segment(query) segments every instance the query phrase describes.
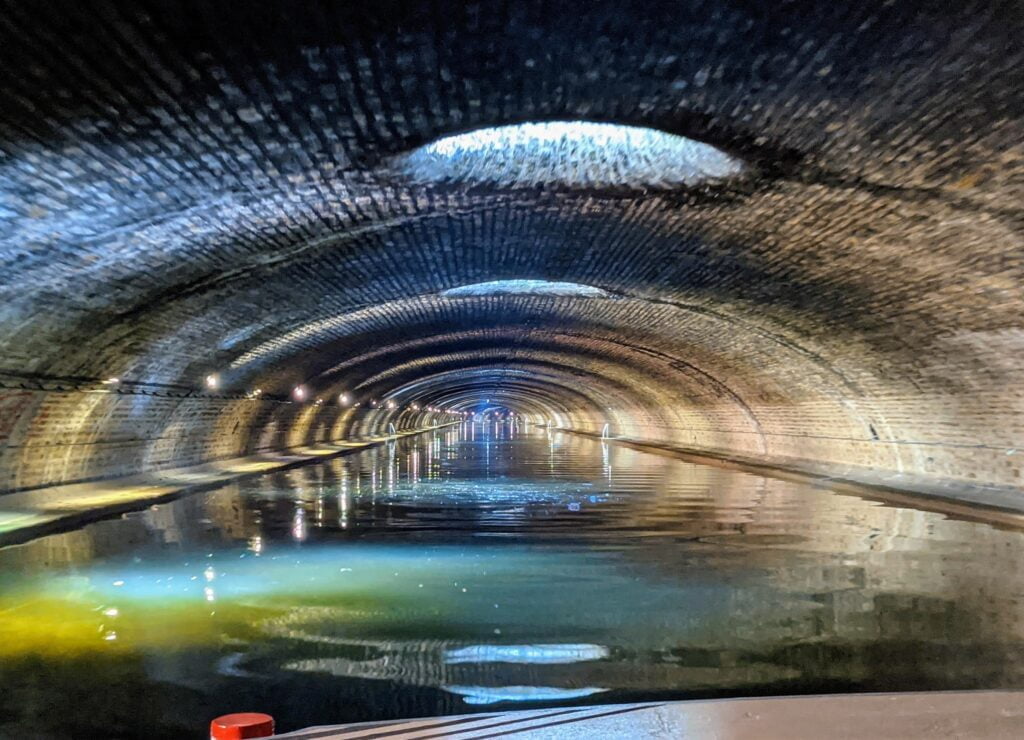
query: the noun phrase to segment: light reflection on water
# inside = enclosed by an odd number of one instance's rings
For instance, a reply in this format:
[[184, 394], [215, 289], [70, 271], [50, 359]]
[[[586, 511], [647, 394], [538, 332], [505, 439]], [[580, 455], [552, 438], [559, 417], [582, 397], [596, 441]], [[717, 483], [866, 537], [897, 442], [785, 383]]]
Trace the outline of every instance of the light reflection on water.
[[326, 723], [572, 702], [831, 691], [1024, 687], [1024, 588], [1020, 560], [1023, 534], [812, 489], [799, 484], [700, 466], [568, 436], [486, 425], [407, 440], [314, 467], [267, 476], [0, 552], [0, 737], [134, 737], [145, 724], [153, 737], [202, 737], [205, 719], [227, 711], [260, 710], [275, 714], [282, 729]]

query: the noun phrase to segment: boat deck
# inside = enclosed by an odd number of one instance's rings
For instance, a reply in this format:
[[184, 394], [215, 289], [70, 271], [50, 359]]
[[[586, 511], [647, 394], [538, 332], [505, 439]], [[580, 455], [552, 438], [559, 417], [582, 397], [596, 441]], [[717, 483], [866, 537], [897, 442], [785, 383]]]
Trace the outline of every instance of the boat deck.
[[435, 738], [481, 739], [513, 736], [524, 739], [601, 738], [638, 740], [642, 738], [758, 738], [854, 740], [867, 739], [957, 738], [1014, 739], [1024, 737], [1024, 691], [970, 691], [810, 696], [611, 705], [478, 714], [309, 728], [275, 737], [299, 740], [369, 740], [373, 739], [404, 740]]

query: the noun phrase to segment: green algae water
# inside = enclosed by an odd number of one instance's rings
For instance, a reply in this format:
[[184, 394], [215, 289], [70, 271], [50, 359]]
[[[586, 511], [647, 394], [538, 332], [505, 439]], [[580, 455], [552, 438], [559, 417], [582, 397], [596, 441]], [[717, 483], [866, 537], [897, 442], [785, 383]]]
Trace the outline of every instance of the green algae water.
[[245, 482], [0, 551], [0, 736], [7, 738], [204, 738], [210, 718], [230, 711], [265, 711], [277, 717], [279, 732], [316, 724], [604, 702], [803, 693], [1024, 687], [1024, 534], [783, 481], [672, 460], [588, 439], [505, 424], [466, 424], [313, 466]]

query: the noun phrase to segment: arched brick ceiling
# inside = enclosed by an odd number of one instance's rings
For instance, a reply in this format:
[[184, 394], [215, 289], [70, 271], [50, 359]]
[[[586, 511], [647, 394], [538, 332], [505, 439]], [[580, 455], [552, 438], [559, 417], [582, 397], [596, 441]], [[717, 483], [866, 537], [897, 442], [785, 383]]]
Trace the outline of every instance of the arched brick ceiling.
[[[592, 432], [609, 422], [619, 434], [763, 458], [1020, 487], [1024, 368], [1024, 125], [1024, 23], [1018, 3], [488, 2], [478, 3], [5, 2], [0, 18], [0, 344], [6, 489], [93, 477], [246, 452], [266, 438], [268, 424], [293, 428], [288, 439], [378, 428], [392, 418], [385, 409], [304, 408], [283, 403], [297, 384], [328, 400], [341, 393], [465, 409], [485, 395], [526, 413]], [[428, 181], [400, 165], [411, 151], [451, 134], [544, 120], [615, 123], [704, 141], [743, 165], [739, 174], [698, 183], [586, 184], [594, 152], [564, 151], [556, 166], [582, 168], [563, 181]], [[501, 280], [542, 280], [583, 285], [597, 296], [553, 293], [444, 294], [452, 288]], [[114, 399], [82, 395], [109, 376], [123, 379]], [[221, 378], [217, 392], [202, 392], [209, 373]], [[498, 151], [494, 167], [517, 171]], [[259, 387], [261, 400], [239, 398]]]

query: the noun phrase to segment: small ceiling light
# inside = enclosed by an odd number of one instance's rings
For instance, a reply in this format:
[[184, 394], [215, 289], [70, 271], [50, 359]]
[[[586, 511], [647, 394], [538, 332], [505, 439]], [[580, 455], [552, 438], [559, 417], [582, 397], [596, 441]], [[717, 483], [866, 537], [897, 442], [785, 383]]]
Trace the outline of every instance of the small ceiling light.
[[411, 406], [412, 410], [416, 411], [420, 410], [420, 408], [419, 404], [415, 403], [414, 402]]
[[397, 405], [395, 401], [394, 400], [390, 400], [388, 401], [387, 402], [387, 407], [390, 411], [391, 410], [395, 409]]
[[217, 389], [219, 385], [219, 378], [217, 374], [208, 374], [205, 379], [205, 384], [208, 389], [213, 390]]
[[317, 398], [315, 401], [315, 405], [320, 406], [323, 404], [323, 400], [321, 398]]
[[347, 393], [341, 393], [338, 398], [339, 404], [343, 406], [347, 406], [350, 404], [351, 400]]
[[107, 385], [115, 385], [120, 383], [120, 379], [116, 377], [112, 377], [102, 381], [102, 384]]
[[305, 399], [306, 393], [305, 389], [301, 385], [295, 387], [293, 391], [293, 396], [296, 400], [301, 401]]
[[376, 408], [378, 404], [379, 403], [375, 400], [371, 400], [371, 407]]

